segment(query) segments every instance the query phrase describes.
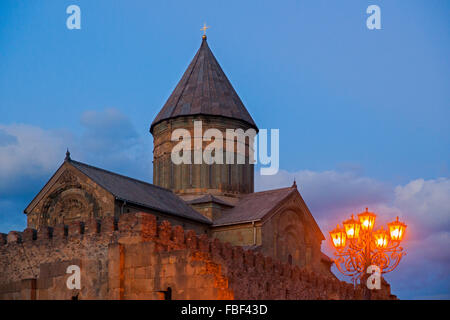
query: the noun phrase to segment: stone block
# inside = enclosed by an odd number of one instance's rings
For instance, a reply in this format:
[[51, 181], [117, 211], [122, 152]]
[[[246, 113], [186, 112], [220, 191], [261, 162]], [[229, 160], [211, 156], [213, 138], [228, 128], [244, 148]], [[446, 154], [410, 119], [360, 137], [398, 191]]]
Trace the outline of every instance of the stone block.
[[111, 233], [117, 230], [117, 223], [114, 217], [106, 217], [102, 219], [100, 227], [100, 232], [105, 233]]
[[162, 269], [164, 278], [165, 277], [174, 277], [176, 274], [177, 273], [177, 269], [175, 264], [165, 264]]
[[90, 235], [98, 233], [100, 230], [100, 223], [97, 219], [93, 218], [92, 218], [85, 222], [85, 231], [84, 229], [85, 234], [89, 234]]
[[198, 249], [202, 252], [210, 252], [210, 240], [206, 234], [203, 234], [198, 236]]
[[165, 220], [158, 225], [158, 238], [161, 243], [165, 245], [170, 243], [171, 239], [172, 229], [171, 223], [169, 221]]
[[44, 289], [48, 289], [52, 287], [53, 287], [53, 278], [49, 277], [39, 277], [36, 282], [36, 288], [40, 291]]
[[146, 267], [138, 267], [134, 269], [134, 279], [146, 279]]
[[185, 235], [185, 240], [186, 246], [188, 249], [195, 250], [198, 248], [198, 241], [196, 233], [192, 230], [188, 230]]
[[0, 233], [0, 246], [3, 245], [5, 245], [7, 242], [7, 234], [3, 233]]
[[53, 228], [49, 227], [42, 226], [37, 232], [37, 240], [46, 240], [51, 239], [53, 231]]
[[20, 232], [16, 231], [10, 231], [7, 236], [7, 242], [8, 244], [19, 243], [21, 242], [22, 234]]
[[57, 225], [53, 228], [53, 240], [62, 240], [66, 238], [68, 229], [67, 228], [65, 225], [61, 224]]
[[138, 219], [140, 227], [140, 229], [141, 235], [144, 241], [149, 240], [155, 237], [157, 233], [157, 226], [156, 217], [153, 215], [147, 213], [141, 212], [137, 212], [136, 215]]
[[174, 226], [172, 230], [172, 239], [175, 245], [176, 245], [180, 246], [184, 244], [184, 230], [181, 226], [177, 225], [178, 226]]
[[22, 236], [22, 241], [25, 242], [30, 242], [36, 240], [37, 236], [37, 232], [35, 229], [29, 228], [27, 228], [23, 231]]
[[70, 224], [68, 227], [68, 236], [71, 237], [75, 237], [79, 236], [84, 233], [84, 224], [81, 222], [76, 221], [71, 223]]

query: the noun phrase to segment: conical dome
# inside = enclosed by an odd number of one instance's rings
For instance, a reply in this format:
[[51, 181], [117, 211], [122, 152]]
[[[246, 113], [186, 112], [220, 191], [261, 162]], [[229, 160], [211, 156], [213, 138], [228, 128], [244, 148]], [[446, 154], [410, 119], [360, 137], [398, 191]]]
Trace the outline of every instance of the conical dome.
[[258, 129], [252, 118], [226, 76], [207, 44], [205, 36], [200, 47], [181, 79], [163, 107], [152, 123], [149, 132], [153, 131], [154, 126], [164, 120], [183, 116], [198, 115], [207, 115], [220, 116], [243, 121], [258, 131]]

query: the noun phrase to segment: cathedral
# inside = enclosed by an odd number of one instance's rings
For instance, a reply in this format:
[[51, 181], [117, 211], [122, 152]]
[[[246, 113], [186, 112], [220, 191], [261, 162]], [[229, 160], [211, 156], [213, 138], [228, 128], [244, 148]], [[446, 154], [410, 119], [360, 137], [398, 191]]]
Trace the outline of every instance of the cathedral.
[[24, 211], [29, 228], [53, 227], [60, 224], [68, 225], [73, 222], [108, 217], [119, 218], [130, 213], [143, 212], [155, 215], [158, 221], [167, 220], [172, 223], [219, 240], [254, 251], [286, 263], [309, 269], [333, 277], [330, 269], [332, 261], [321, 251], [321, 243], [325, 238], [297, 188], [296, 183], [285, 188], [254, 192], [254, 165], [248, 162], [248, 153], [245, 164], [174, 164], [171, 160], [171, 151], [177, 142], [171, 140], [172, 131], [180, 127], [193, 133], [193, 121], [202, 121], [203, 129], [216, 128], [225, 133], [226, 129], [259, 129], [223, 71], [208, 45], [204, 35], [200, 47], [174, 90], [150, 126], [154, 144], [153, 157], [153, 184], [121, 175], [74, 160], [68, 151], [63, 163]]
[[[68, 150], [62, 164], [25, 209], [27, 228], [22, 231], [11, 231], [7, 234], [0, 233], [0, 299], [44, 300], [49, 299], [108, 299], [115, 300], [138, 299], [168, 300], [219, 299], [364, 299], [362, 288], [340, 280], [331, 272], [332, 260], [321, 251], [321, 244], [325, 238], [294, 182], [285, 188], [254, 192], [254, 165], [250, 160], [250, 141], [244, 140], [245, 151], [236, 147], [233, 156], [245, 157], [245, 163], [173, 163], [171, 155], [177, 141], [172, 141], [172, 132], [178, 128], [195, 134], [195, 123], [202, 122], [203, 129], [214, 128], [224, 133], [227, 129], [258, 130], [257, 126], [227, 78], [203, 36], [200, 48], [167, 101], [150, 125], [149, 130], [153, 137], [153, 184], [122, 175], [75, 160]], [[381, 299], [395, 299], [388, 288], [375, 294]]]

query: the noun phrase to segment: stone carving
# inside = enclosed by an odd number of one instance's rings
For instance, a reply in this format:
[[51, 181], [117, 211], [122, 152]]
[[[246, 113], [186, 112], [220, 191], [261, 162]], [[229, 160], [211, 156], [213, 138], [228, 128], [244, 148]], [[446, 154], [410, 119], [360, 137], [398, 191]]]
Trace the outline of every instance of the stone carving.
[[60, 224], [68, 224], [73, 221], [79, 221], [88, 219], [94, 217], [98, 217], [99, 207], [96, 199], [92, 195], [91, 193], [86, 190], [80, 188], [72, 187], [66, 185], [62, 188], [55, 191], [47, 197], [43, 203], [43, 205], [38, 223], [38, 227], [47, 226], [54, 226]]
[[73, 184], [77, 182], [77, 180], [76, 176], [71, 173], [69, 173], [71, 172], [67, 170], [63, 172], [58, 180], [58, 183], [63, 184]]

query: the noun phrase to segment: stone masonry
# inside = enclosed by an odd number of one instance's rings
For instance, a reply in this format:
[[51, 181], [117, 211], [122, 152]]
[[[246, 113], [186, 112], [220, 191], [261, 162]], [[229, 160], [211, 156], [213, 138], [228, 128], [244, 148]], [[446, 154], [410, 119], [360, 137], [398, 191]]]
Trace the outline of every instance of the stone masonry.
[[[83, 223], [77, 222], [71, 224], [44, 228], [39, 231], [27, 228], [22, 232], [11, 231], [8, 235], [0, 233], [0, 299], [362, 299], [361, 289], [342, 281], [326, 278], [316, 273], [274, 260], [261, 254], [210, 238], [206, 235], [198, 235], [193, 231], [186, 231], [180, 226], [172, 226], [167, 220], [158, 224], [155, 216], [146, 213], [124, 214], [117, 222], [111, 216], [100, 220], [91, 219]], [[67, 289], [66, 282], [69, 276], [66, 272], [68, 266], [76, 264], [81, 268], [81, 289]], [[373, 298], [386, 299], [395, 298], [388, 288], [375, 294]]]

